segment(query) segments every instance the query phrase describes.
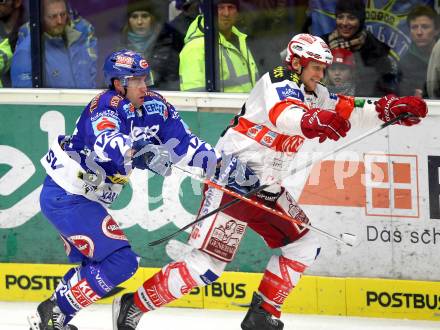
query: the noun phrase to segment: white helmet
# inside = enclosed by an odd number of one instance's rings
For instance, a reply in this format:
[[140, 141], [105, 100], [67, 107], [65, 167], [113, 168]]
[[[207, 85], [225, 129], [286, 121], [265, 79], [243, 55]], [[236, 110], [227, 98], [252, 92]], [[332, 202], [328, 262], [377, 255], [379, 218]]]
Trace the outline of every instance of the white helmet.
[[332, 54], [327, 44], [319, 37], [308, 34], [302, 33], [294, 36], [288, 44], [287, 49], [286, 61], [289, 65], [295, 56], [298, 56], [300, 59], [300, 63], [302, 67], [306, 67], [310, 60], [322, 63], [327, 65], [327, 66], [332, 64], [333, 58]]

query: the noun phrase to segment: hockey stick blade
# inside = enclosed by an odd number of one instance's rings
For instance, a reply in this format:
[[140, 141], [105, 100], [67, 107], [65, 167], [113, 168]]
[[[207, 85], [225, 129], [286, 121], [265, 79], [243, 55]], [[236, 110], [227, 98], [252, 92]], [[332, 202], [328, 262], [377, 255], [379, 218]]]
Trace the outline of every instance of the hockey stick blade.
[[[305, 169], [316, 163], [365, 138], [391, 125], [396, 123], [401, 120], [408, 118], [413, 115], [409, 113], [405, 112], [396, 117], [395, 118], [376, 127], [340, 146], [321, 156], [316, 159], [311, 160], [293, 170], [289, 172], [287, 176], [293, 175], [300, 171]], [[193, 221], [186, 225], [180, 228], [176, 231], [162, 238], [148, 243], [148, 246], [154, 246], [165, 242], [199, 222], [239, 202], [241, 199], [234, 199], [229, 202], [213, 210], [202, 216], [197, 218]], [[256, 188], [243, 195], [243, 197], [248, 198], [267, 188], [271, 186], [271, 184], [264, 184]]]

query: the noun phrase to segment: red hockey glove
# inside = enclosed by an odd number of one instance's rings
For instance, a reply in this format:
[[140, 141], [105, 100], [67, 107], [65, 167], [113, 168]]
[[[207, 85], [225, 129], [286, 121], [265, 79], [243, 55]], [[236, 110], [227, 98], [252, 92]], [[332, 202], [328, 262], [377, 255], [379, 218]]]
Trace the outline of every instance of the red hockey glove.
[[411, 126], [420, 122], [422, 118], [426, 117], [428, 111], [426, 103], [422, 98], [414, 96], [398, 97], [392, 94], [383, 97], [375, 102], [377, 115], [382, 121], [387, 122], [395, 118], [401, 114], [407, 112], [414, 116], [398, 121], [397, 124], [408, 126]]
[[328, 138], [336, 141], [341, 137], [345, 137], [351, 126], [349, 121], [344, 119], [335, 112], [327, 110], [323, 110], [315, 108], [307, 111], [303, 116], [301, 120], [301, 128], [304, 136], [310, 139], [317, 137], [319, 137], [319, 143], [324, 142]]

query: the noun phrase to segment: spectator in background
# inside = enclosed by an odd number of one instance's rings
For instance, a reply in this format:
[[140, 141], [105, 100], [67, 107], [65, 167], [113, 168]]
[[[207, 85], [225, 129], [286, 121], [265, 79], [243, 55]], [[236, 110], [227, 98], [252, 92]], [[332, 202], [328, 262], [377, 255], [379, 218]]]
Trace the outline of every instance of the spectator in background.
[[382, 96], [396, 92], [397, 84], [397, 68], [393, 61], [389, 56], [390, 47], [376, 39], [365, 27], [365, 18], [366, 12], [364, 0], [338, 0], [336, 4], [336, 29], [329, 34], [323, 36], [324, 41], [328, 43], [331, 49], [338, 48], [344, 48], [353, 52], [356, 65], [356, 95], [361, 96]]
[[276, 56], [273, 56], [273, 50], [280, 51], [285, 48], [293, 34], [302, 32], [305, 21], [307, 17], [308, 0], [241, 0], [240, 7], [240, 20], [239, 25], [241, 31], [249, 35], [248, 44], [252, 51], [258, 68], [260, 72], [266, 72], [284, 63], [285, 53], [280, 62]]
[[336, 48], [331, 50], [333, 57], [333, 63], [327, 68], [326, 77], [326, 86], [331, 93], [353, 96], [355, 95], [355, 78], [354, 76], [355, 66], [353, 53], [347, 49], [341, 48]]
[[10, 68], [12, 57], [17, 41], [19, 27], [24, 24], [24, 8], [22, 0], [5, 0], [0, 3], [0, 87], [11, 87]]
[[[65, 0], [42, 0], [42, 25], [43, 61], [43, 86], [53, 88], [96, 88], [96, 78], [97, 42], [92, 25], [84, 19], [69, 12]], [[20, 28], [18, 41], [12, 62], [11, 75], [13, 87], [32, 87], [31, 47], [29, 22]]]
[[164, 24], [158, 38], [151, 58], [150, 63], [154, 71], [154, 80], [155, 82], [154, 89], [171, 90], [179, 90], [179, 54], [183, 48], [185, 35], [190, 25], [199, 14], [201, 2], [200, 0], [180, 0], [175, 2], [176, 8], [181, 11], [177, 16], [168, 23]]
[[[121, 44], [119, 45], [119, 49], [130, 49], [142, 55], [149, 63], [158, 36], [160, 31], [160, 26], [158, 14], [155, 11], [154, 4], [147, 1], [131, 1], [127, 7], [127, 22], [123, 28], [122, 33]], [[154, 74], [154, 66], [153, 68], [153, 76]]]
[[427, 73], [429, 58], [440, 31], [440, 26], [438, 16], [434, 9], [425, 5], [417, 5], [411, 9], [407, 17], [407, 21], [410, 31], [411, 44], [408, 50], [401, 59], [399, 63], [399, 95], [408, 95], [427, 96], [426, 87]]
[[[220, 92], [232, 92], [245, 93], [250, 91], [255, 84], [258, 74], [256, 65], [252, 54], [247, 45], [247, 35], [241, 32], [235, 27], [239, 14], [239, 0], [217, 0], [218, 21], [219, 65], [218, 71], [219, 79], [218, 84]], [[205, 48], [203, 27], [204, 25], [204, 18], [200, 14], [191, 24], [185, 38], [185, 45], [180, 54], [179, 72], [181, 81], [180, 82], [181, 90], [188, 91], [205, 91]]]

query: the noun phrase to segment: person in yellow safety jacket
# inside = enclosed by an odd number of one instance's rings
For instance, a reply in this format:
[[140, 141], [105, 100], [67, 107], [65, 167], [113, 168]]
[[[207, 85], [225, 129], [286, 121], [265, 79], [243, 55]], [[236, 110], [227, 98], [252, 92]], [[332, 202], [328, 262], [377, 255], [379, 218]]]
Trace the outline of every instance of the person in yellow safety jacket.
[[[8, 38], [7, 37], [1, 40], [0, 38], [0, 77], [2, 77], [5, 73], [9, 71], [12, 59], [13, 54], [10, 43]], [[4, 87], [3, 86], [3, 82], [0, 78], [0, 88]]]
[[[239, 31], [234, 25], [238, 18], [239, 1], [230, 0], [217, 1], [219, 34], [218, 38], [219, 46], [219, 88], [220, 92], [245, 93], [250, 92], [258, 78], [258, 71], [252, 54], [247, 45], [246, 39], [247, 35]], [[179, 72], [180, 78], [180, 89], [183, 91], [205, 91], [205, 69], [204, 18], [200, 14], [191, 24], [187, 32], [185, 39], [185, 45], [180, 54]]]

